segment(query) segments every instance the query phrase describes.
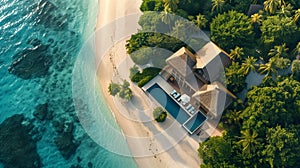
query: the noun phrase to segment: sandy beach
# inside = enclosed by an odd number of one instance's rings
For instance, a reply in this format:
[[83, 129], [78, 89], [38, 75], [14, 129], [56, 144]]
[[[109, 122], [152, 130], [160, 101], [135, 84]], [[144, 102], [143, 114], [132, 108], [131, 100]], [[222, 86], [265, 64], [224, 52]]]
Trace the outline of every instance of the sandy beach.
[[[136, 122], [142, 119], [131, 111], [140, 111], [144, 108], [145, 114], [144, 119], [150, 119], [152, 111], [151, 107], [153, 106], [146, 95], [135, 85], [131, 83], [131, 88], [134, 94], [132, 101], [127, 103], [115, 97], [110, 96], [107, 91], [109, 84], [112, 80], [117, 81], [121, 79], [128, 79], [128, 73], [125, 69], [132, 66], [133, 64], [126, 52], [125, 45], [127, 38], [117, 42], [103, 57], [98, 69], [98, 79], [108, 105], [112, 111], [118, 123], [125, 135], [127, 135], [127, 140], [130, 150], [134, 154], [144, 150], [146, 157], [135, 157], [136, 162], [139, 167], [146, 168], [160, 167], [181, 168], [193, 168], [199, 167], [201, 161], [198, 156], [197, 150], [199, 145], [197, 141], [190, 136], [186, 136], [183, 138], [171, 148], [164, 151], [162, 144], [155, 139], [155, 134], [162, 132], [173, 124], [181, 130], [178, 131], [183, 131], [183, 129], [176, 125], [173, 118], [169, 117], [165, 123], [161, 124], [154, 122]], [[114, 0], [99, 0], [99, 9], [97, 27], [96, 29], [98, 30], [115, 19], [131, 14], [140, 13], [139, 8], [142, 0], [124, 0], [120, 1]], [[146, 137], [144, 141], [135, 141], [128, 138], [131, 137]], [[168, 141], [173, 142], [173, 138], [169, 135], [163, 135]]]

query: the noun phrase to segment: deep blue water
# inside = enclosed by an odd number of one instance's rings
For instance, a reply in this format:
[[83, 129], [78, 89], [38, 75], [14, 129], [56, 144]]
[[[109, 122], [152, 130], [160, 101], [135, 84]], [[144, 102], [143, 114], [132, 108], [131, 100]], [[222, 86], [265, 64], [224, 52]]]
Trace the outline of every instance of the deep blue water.
[[186, 123], [185, 124], [186, 127], [192, 132], [194, 132], [206, 119], [206, 118], [202, 113], [198, 112], [197, 114]]
[[[80, 0], [51, 0], [48, 2], [44, 0], [1, 0], [0, 3], [0, 100], [0, 123], [9, 117], [15, 114], [23, 114], [28, 118], [34, 118], [33, 113], [37, 105], [44, 103], [48, 103], [48, 110], [53, 113], [54, 120], [62, 118], [74, 122], [76, 118], [72, 95], [72, 71], [78, 53], [84, 41], [94, 29], [97, 10], [97, 0], [84, 1]], [[80, 124], [76, 123], [74, 133], [76, 139], [80, 139], [81, 143], [76, 152], [69, 160], [65, 160], [60, 154], [53, 140], [53, 138], [56, 134], [51, 122], [37, 123], [36, 121], [35, 125], [41, 129], [42, 139], [37, 142], [38, 152], [41, 157], [44, 167], [68, 167], [77, 162], [76, 156], [82, 157], [81, 163], [85, 168], [88, 162], [92, 162], [95, 167], [115, 168], [120, 167], [125, 168], [136, 167], [134, 160], [131, 158], [123, 157], [109, 152], [93, 142], [85, 133]], [[45, 74], [35, 77], [30, 77], [26, 78], [10, 73], [9, 70], [14, 61], [19, 59], [25, 51], [31, 51], [36, 49], [36, 47], [42, 49], [37, 52], [38, 56], [47, 59], [50, 66]], [[115, 139], [103, 130], [103, 134], [107, 134], [106, 138], [111, 139]], [[48, 48], [43, 51], [43, 47]], [[107, 115], [111, 114], [107, 111]]]
[[155, 98], [173, 117], [180, 123], [182, 124], [187, 121], [190, 116], [169, 96], [158, 84], [155, 84], [146, 91], [149, 92], [151, 96]]

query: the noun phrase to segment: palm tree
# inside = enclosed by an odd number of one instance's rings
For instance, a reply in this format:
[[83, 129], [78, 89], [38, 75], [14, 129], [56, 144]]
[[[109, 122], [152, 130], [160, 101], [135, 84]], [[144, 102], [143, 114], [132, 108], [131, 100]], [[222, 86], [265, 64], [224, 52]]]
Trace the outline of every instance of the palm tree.
[[242, 148], [243, 153], [251, 155], [255, 152], [258, 145], [259, 145], [259, 141], [257, 140], [260, 140], [256, 137], [258, 137], [258, 133], [255, 131], [254, 131], [251, 133], [250, 129], [246, 129], [245, 131], [241, 131], [242, 136], [240, 141], [236, 142], [241, 145], [242, 145], [243, 149]]
[[241, 122], [240, 124], [242, 118], [241, 116], [241, 112], [243, 111], [239, 110], [233, 109], [235, 110], [228, 110], [228, 113], [225, 114], [225, 116], [227, 120], [225, 120], [229, 123], [227, 124], [238, 126], [240, 126]]
[[294, 16], [293, 17], [293, 21], [296, 22], [299, 20], [300, 16], [300, 8], [296, 10]]
[[300, 41], [299, 41], [296, 47], [293, 51], [296, 56], [300, 56]]
[[240, 71], [245, 75], [247, 75], [251, 70], [255, 72], [256, 70], [256, 66], [257, 68], [258, 64], [256, 64], [257, 59], [253, 57], [249, 57], [249, 55], [244, 61], [241, 66], [241, 67]]
[[184, 26], [181, 22], [177, 21], [176, 21], [174, 26], [173, 27], [171, 32], [170, 33], [172, 37], [174, 37], [178, 38], [182, 37], [182, 39], [185, 39], [186, 37], [185, 31], [183, 31]]
[[269, 51], [268, 56], [273, 57], [283, 57], [287, 56], [287, 52], [289, 49], [287, 48], [285, 43], [279, 46], [274, 46], [274, 48]]
[[264, 10], [270, 13], [270, 14], [274, 14], [279, 7], [283, 5], [285, 5], [285, 4], [284, 0], [266, 0], [264, 3]]
[[222, 12], [224, 5], [226, 1], [224, 0], [212, 0], [212, 12], [216, 10], [218, 13]]
[[241, 60], [243, 55], [244, 55], [244, 53], [243, 48], [236, 46], [234, 50], [232, 48], [230, 51], [230, 55], [229, 53], [230, 59], [234, 60], [238, 59]]
[[286, 4], [288, 5], [281, 5], [280, 9], [277, 13], [281, 16], [290, 17], [292, 14], [293, 8], [291, 4]]
[[300, 77], [300, 60], [294, 60], [292, 64], [292, 68], [291, 69], [292, 73], [292, 77], [296, 78], [294, 79], [299, 79]]
[[185, 40], [189, 37], [190, 37], [190, 35], [198, 31], [197, 27], [191, 22], [186, 20], [177, 20], [175, 23], [175, 24], [170, 34], [173, 37], [175, 37], [179, 39], [184, 41]]
[[174, 26], [174, 23], [172, 23], [173, 17], [173, 15], [166, 11], [162, 12], [161, 13], [162, 22], [166, 24], [167, 26], [168, 24], [169, 30], [170, 31], [171, 31], [173, 26]]
[[259, 70], [261, 74], [267, 73], [266, 74], [266, 76], [271, 76], [269, 75], [273, 74], [277, 75], [276, 64], [274, 59], [270, 59], [268, 63], [264, 64], [261, 64], [258, 70]]
[[200, 28], [205, 28], [208, 21], [205, 17], [206, 16], [199, 13], [196, 17], [196, 19], [192, 21]]
[[164, 8], [165, 12], [175, 12], [177, 10], [179, 2], [179, 0], [163, 0], [164, 4]]
[[252, 15], [251, 16], [251, 22], [252, 24], [255, 23], [260, 25], [262, 22], [262, 15], [261, 15], [257, 13], [256, 13]]

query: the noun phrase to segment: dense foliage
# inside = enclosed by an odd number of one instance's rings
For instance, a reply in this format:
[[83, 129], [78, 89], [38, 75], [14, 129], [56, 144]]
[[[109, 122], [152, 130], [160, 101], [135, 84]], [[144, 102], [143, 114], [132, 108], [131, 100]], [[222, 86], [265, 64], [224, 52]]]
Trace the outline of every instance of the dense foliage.
[[167, 112], [161, 107], [158, 107], [154, 109], [153, 114], [154, 119], [158, 122], [164, 122], [166, 120], [167, 116]]
[[161, 69], [152, 67], [148, 67], [150, 68], [145, 68], [142, 72], [138, 72], [133, 75], [129, 75], [133, 77], [130, 78], [132, 82], [134, 82], [138, 83], [138, 86], [141, 87], [142, 87], [156, 76], [158, 75]]
[[249, 23], [249, 19], [245, 14], [236, 12], [237, 11], [229, 11], [229, 12], [221, 14], [220, 14], [212, 20], [210, 27], [211, 31], [211, 40], [218, 44], [220, 47], [226, 51], [230, 51], [230, 49], [234, 49], [236, 46], [243, 47], [249, 47], [253, 46], [254, 42], [254, 35], [253, 28], [250, 22]]
[[241, 66], [237, 63], [233, 62], [232, 65], [225, 69], [226, 80], [227, 88], [234, 93], [238, 93], [242, 91], [246, 86], [245, 77], [244, 71], [241, 71]]
[[203, 46], [207, 42], [201, 37], [197, 37], [192, 34], [197, 34], [199, 31], [198, 27], [194, 23], [204, 26], [200, 22], [204, 20], [207, 22], [206, 18], [202, 18], [205, 16], [199, 15], [198, 18], [198, 22], [195, 16], [194, 22], [188, 21], [183, 18], [167, 12], [157, 12], [145, 11], [139, 20], [139, 25], [143, 28], [137, 34], [133, 34], [126, 44], [127, 53], [131, 56], [132, 60], [137, 64], [142, 65], [152, 62], [156, 67], [161, 67], [165, 61], [165, 59], [178, 50], [182, 47], [188, 47], [192, 51], [197, 50]]
[[110, 95], [114, 96], [118, 94], [120, 92], [121, 88], [122, 87], [118, 84], [113, 82], [111, 82], [108, 88], [108, 90], [110, 94]]
[[[186, 21], [175, 22], [170, 14], [176, 14], [188, 19], [198, 27], [209, 31], [211, 39], [223, 49], [229, 53], [233, 63], [225, 71], [227, 87], [236, 94], [240, 95], [242, 90], [248, 91], [244, 100], [238, 99], [226, 110], [221, 120], [224, 133], [222, 137], [212, 137], [207, 141], [200, 144], [199, 155], [203, 160], [202, 168], [236, 167], [300, 167], [300, 137], [299, 133], [300, 125], [300, 62], [295, 58], [300, 57], [300, 1], [295, 0], [181, 0], [143, 0], [141, 11], [161, 11], [160, 16], [146, 13], [141, 17], [140, 23], [142, 30], [157, 31], [161, 33], [141, 32], [134, 35], [127, 43], [127, 50], [130, 54], [146, 47], [152, 47], [163, 48], [174, 52], [183, 46], [188, 46], [183, 41], [192, 42], [190, 35], [195, 29]], [[265, 75], [261, 85], [246, 89], [246, 78], [251, 71], [260, 73]], [[139, 64], [144, 64], [152, 61], [146, 52], [131, 56]], [[252, 15], [247, 15], [251, 3], [262, 5], [262, 10]], [[200, 48], [206, 43], [197, 40], [194, 44]], [[189, 31], [179, 31], [183, 29]]]
[[295, 47], [296, 42], [299, 40], [300, 36], [299, 29], [296, 24], [292, 19], [291, 17], [282, 17], [278, 15], [274, 15], [276, 16], [267, 16], [265, 20], [262, 21], [262, 24], [260, 28], [262, 33], [262, 35], [261, 40], [264, 45], [262, 49], [267, 50], [271, 48], [276, 45], [287, 44], [288, 48], [293, 47]]
[[[203, 158], [205, 165], [200, 167], [226, 167], [223, 165], [234, 167], [299, 167], [300, 152], [299, 133], [297, 127], [299, 130], [300, 108], [300, 83], [290, 78], [278, 78], [276, 82], [264, 82], [261, 86], [252, 88], [247, 97], [247, 102], [241, 103], [235, 103], [225, 112], [227, 113], [223, 119], [228, 129], [223, 137], [213, 138], [201, 144], [199, 150], [199, 154]], [[221, 159], [223, 166], [219, 166]], [[226, 150], [220, 150], [224, 148], [230, 148]], [[209, 157], [216, 157], [214, 158], [207, 158]]]
[[130, 83], [128, 81], [124, 80], [122, 85], [121, 85], [117, 83], [111, 82], [109, 85], [108, 90], [110, 94], [110, 95], [115, 96], [118, 94], [120, 98], [124, 99], [128, 101], [130, 100], [132, 96], [132, 92], [130, 88]]
[[292, 70], [291, 68], [292, 73], [292, 77], [296, 80], [300, 81], [300, 60], [297, 60], [293, 61], [292, 66]]

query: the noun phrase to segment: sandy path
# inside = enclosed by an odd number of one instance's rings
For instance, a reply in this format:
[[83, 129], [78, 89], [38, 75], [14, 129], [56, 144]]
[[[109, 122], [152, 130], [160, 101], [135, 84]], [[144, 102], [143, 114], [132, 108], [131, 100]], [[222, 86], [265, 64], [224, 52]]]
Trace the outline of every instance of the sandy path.
[[[143, 122], [135, 122], [126, 118], [127, 114], [130, 118], [138, 117], [134, 115], [136, 114], [120, 112], [121, 111], [127, 111], [121, 108], [130, 108], [130, 106], [121, 103], [116, 106], [118, 102], [116, 99], [109, 95], [107, 91], [108, 86], [113, 77], [116, 73], [116, 70], [112, 67], [119, 65], [127, 56], [125, 48], [125, 38], [123, 41], [119, 42], [109, 51], [106, 54], [103, 58], [98, 71], [98, 78], [108, 105], [109, 105], [114, 114], [115, 118], [125, 134], [128, 135], [138, 137], [151, 137], [155, 131], [161, 131], [164, 129], [160, 125], [153, 123], [144, 124]], [[145, 157], [139, 157], [135, 159], [139, 167], [144, 168], [162, 167], [179, 168], [193, 168], [199, 167], [200, 161], [197, 155], [198, 144], [195, 140], [188, 136], [174, 147], [166, 152], [158, 154], [156, 146], [161, 146], [153, 139], [148, 140], [150, 141], [132, 143], [128, 142], [129, 147], [132, 152], [149, 147], [149, 152], [153, 153], [153, 156]], [[97, 26], [97, 30], [115, 19], [131, 14], [139, 13], [139, 6], [142, 0], [99, 0], [99, 9]], [[143, 108], [149, 106], [149, 102], [143, 100], [147, 99], [140, 89], [131, 84], [131, 88], [134, 92], [135, 96], [133, 102], [138, 105], [134, 107]], [[169, 119], [166, 124], [173, 123], [173, 119]], [[128, 64], [132, 64], [129, 61]], [[96, 45], [97, 47], [97, 40]]]
[[138, 13], [140, 13], [139, 7], [141, 3], [141, 0], [98, 0], [99, 9], [98, 18], [96, 29], [98, 29], [114, 20], [115, 19], [126, 16], [127, 15]]

